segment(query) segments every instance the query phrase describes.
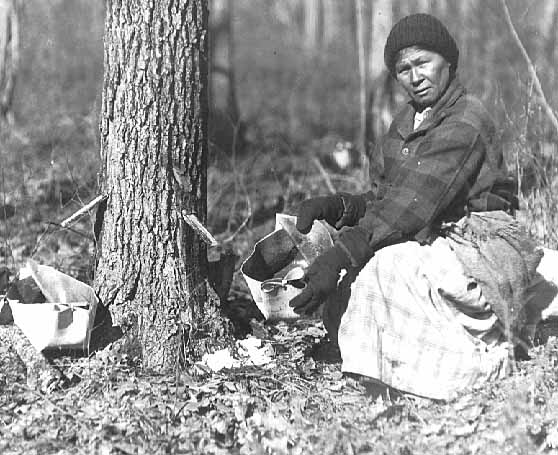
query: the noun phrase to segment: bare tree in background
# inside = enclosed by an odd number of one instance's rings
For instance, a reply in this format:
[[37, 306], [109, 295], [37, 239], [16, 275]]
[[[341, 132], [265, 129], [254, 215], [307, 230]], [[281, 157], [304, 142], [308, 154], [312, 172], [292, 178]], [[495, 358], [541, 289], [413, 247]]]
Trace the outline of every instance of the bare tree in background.
[[19, 55], [19, 10], [17, 0], [0, 0], [0, 127], [4, 124], [9, 124], [13, 122], [12, 104], [17, 74]]
[[343, 4], [341, 4], [336, 0], [322, 0], [323, 20], [323, 39], [325, 45], [330, 45], [338, 38], [342, 32], [342, 9]]
[[162, 370], [174, 367], [183, 354], [187, 357], [194, 355], [217, 339], [226, 340], [226, 325], [219, 315], [217, 300], [208, 298], [206, 249], [182, 218], [181, 211], [195, 214], [203, 223], [206, 217], [207, 107], [208, 0], [153, 1], [147, 0], [108, 0], [107, 5], [105, 31], [105, 66], [101, 126], [102, 190], [108, 197], [104, 213], [97, 221], [102, 227], [99, 239], [100, 256], [95, 279], [95, 288], [103, 304], [109, 306], [114, 323], [130, 333], [140, 344], [145, 366]]
[[394, 81], [385, 68], [383, 54], [384, 46], [393, 23], [393, 2], [389, 0], [376, 0], [372, 3], [373, 7], [371, 21], [369, 61], [369, 68], [371, 85], [368, 100], [367, 141], [368, 147], [379, 137], [385, 133], [391, 122], [396, 102]]
[[306, 49], [311, 53], [315, 53], [321, 43], [320, 24], [321, 0], [306, 0], [303, 2], [304, 12], [304, 44]]
[[367, 156], [367, 121], [369, 117], [367, 110], [368, 76], [368, 49], [369, 23], [367, 9], [363, 0], [355, 0], [355, 10], [357, 47], [359, 80], [359, 130], [357, 142], [358, 149], [364, 162], [366, 162]]
[[209, 74], [210, 80], [209, 84], [210, 93], [209, 97], [210, 103], [210, 138], [213, 148], [217, 148], [221, 151], [234, 153], [238, 147], [242, 145], [244, 141], [236, 89], [235, 65], [234, 61], [235, 45], [233, 21], [234, 13], [234, 0], [213, 0], [210, 18], [210, 65]]
[[432, 13], [440, 19], [444, 20], [445, 17], [447, 13], [448, 0], [435, 0], [432, 5]]
[[393, 24], [393, 15], [392, 0], [375, 0], [371, 3], [372, 7], [370, 40], [369, 57], [369, 72], [371, 80], [374, 80], [378, 77], [385, 71], [384, 64], [383, 53], [386, 40]]
[[[547, 0], [544, 8], [544, 12], [541, 16], [542, 21], [541, 26], [542, 35], [544, 39], [541, 42], [540, 56], [541, 64], [548, 64], [553, 68], [558, 60], [558, 4], [553, 0]], [[557, 79], [556, 71], [549, 71], [547, 75], [549, 84], [550, 87], [554, 87]]]

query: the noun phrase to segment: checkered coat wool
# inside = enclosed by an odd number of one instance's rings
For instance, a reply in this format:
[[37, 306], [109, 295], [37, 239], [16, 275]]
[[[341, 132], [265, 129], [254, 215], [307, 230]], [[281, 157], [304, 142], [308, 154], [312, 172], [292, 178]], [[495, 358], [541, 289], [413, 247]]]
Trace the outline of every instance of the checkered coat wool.
[[379, 144], [371, 158], [371, 181], [373, 190], [366, 195], [368, 200], [366, 214], [356, 226], [344, 229], [340, 234], [338, 243], [349, 255], [354, 266], [363, 266], [379, 248], [408, 240], [429, 241], [441, 223], [460, 219], [468, 211], [513, 210], [516, 204], [514, 200], [515, 186], [514, 180], [509, 178], [504, 168], [502, 152], [495, 138], [495, 127], [488, 113], [479, 100], [468, 94], [456, 77], [428, 116], [417, 129], [413, 131], [413, 118], [416, 111], [414, 106], [410, 104], [397, 115], [388, 132]]

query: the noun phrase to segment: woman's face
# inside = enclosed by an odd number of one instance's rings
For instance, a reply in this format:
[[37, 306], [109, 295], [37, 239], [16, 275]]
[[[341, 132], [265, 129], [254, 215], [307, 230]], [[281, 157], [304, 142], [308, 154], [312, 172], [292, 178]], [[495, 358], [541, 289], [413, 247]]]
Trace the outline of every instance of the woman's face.
[[435, 52], [424, 49], [417, 46], [413, 46], [401, 49], [396, 60], [395, 71], [396, 78], [415, 103], [422, 109], [434, 105], [440, 98], [445, 91], [450, 81], [450, 65], [443, 56]]

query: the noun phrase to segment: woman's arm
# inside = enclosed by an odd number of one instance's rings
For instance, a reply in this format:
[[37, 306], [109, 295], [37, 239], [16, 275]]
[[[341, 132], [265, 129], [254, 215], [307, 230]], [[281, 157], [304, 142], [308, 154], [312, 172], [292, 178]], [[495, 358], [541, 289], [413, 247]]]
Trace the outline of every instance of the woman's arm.
[[377, 249], [408, 238], [414, 235], [433, 222], [439, 214], [451, 204], [457, 194], [473, 185], [485, 158], [486, 145], [480, 133], [472, 125], [461, 122], [452, 122], [445, 125], [420, 144], [414, 157], [408, 159], [402, 165], [383, 198], [368, 206], [366, 213], [356, 226], [348, 228], [341, 232], [338, 244], [348, 254], [353, 265], [358, 266], [366, 263]]

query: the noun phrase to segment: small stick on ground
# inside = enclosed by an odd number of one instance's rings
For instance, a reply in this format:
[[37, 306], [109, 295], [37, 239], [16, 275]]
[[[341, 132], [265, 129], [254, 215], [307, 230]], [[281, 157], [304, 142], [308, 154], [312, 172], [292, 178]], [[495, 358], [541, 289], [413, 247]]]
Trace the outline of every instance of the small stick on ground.
[[46, 357], [35, 349], [20, 329], [15, 324], [10, 325], [0, 325], [0, 343], [10, 347], [15, 351], [26, 367], [27, 373], [27, 384], [29, 388], [36, 389], [42, 386], [41, 380], [46, 377], [58, 380], [64, 379], [64, 375], [52, 365], [51, 365]]

